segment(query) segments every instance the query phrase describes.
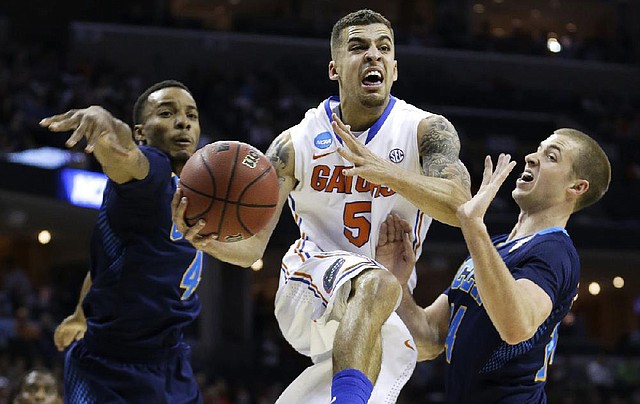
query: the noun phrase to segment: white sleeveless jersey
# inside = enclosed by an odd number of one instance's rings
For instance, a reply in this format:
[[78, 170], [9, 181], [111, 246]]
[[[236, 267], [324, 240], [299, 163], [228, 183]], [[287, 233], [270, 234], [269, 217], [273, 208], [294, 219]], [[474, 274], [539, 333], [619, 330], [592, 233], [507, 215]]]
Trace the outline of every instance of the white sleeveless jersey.
[[[349, 177], [342, 174], [342, 169], [353, 166], [335, 151], [343, 142], [333, 131], [331, 124], [331, 113], [339, 111], [339, 98], [331, 97], [314, 109], [310, 109], [300, 123], [289, 130], [295, 151], [295, 178], [299, 181], [289, 197], [289, 204], [295, 220], [300, 230], [301, 237], [291, 248], [288, 254], [298, 254], [303, 261], [306, 253], [340, 250], [361, 254], [374, 259], [380, 226], [392, 211], [413, 225], [413, 245], [416, 256], [420, 255], [424, 239], [432, 219], [404, 198], [385, 185], [372, 184], [359, 177]], [[372, 152], [411, 172], [422, 173], [417, 142], [417, 128], [420, 121], [431, 114], [392, 96], [388, 105], [380, 118], [366, 131], [358, 135], [358, 139]], [[415, 285], [415, 279], [412, 280], [410, 287]]]

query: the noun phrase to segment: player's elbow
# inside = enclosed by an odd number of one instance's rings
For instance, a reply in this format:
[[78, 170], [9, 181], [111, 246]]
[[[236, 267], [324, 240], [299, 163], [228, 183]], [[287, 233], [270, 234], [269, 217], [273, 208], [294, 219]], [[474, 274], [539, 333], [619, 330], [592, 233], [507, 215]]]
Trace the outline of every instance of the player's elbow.
[[230, 262], [232, 264], [243, 268], [247, 268], [251, 267], [259, 261], [262, 257], [262, 256], [252, 254], [250, 255], [244, 256]]
[[501, 339], [505, 342], [510, 345], [516, 345], [520, 343], [528, 340], [533, 337], [537, 329], [532, 327], [520, 326], [522, 327], [510, 327], [507, 329], [499, 332]]
[[419, 362], [429, 360], [434, 360], [442, 353], [444, 349], [444, 345], [440, 346], [418, 346], [418, 355], [417, 359]]

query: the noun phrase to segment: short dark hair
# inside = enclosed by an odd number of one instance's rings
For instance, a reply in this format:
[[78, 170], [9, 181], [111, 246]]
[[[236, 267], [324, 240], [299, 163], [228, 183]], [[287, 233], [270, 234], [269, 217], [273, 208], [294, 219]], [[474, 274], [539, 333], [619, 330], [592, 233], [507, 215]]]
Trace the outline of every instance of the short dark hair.
[[333, 56], [334, 49], [338, 47], [342, 32], [345, 28], [355, 26], [364, 26], [379, 23], [383, 24], [389, 28], [393, 39], [393, 30], [390, 21], [381, 14], [369, 9], [362, 9], [346, 15], [336, 22], [333, 27], [331, 37], [331, 51]]
[[133, 110], [133, 124], [135, 125], [143, 123], [143, 114], [144, 108], [148, 99], [149, 95], [155, 92], [164, 88], [173, 87], [177, 87], [183, 89], [192, 95], [191, 92], [186, 85], [179, 81], [175, 80], [166, 80], [154, 84], [145, 90], [137, 99], [134, 105]]
[[575, 176], [579, 179], [583, 179], [589, 181], [589, 189], [577, 200], [574, 213], [597, 202], [608, 190], [611, 179], [611, 168], [610, 163], [606, 154], [599, 144], [592, 138], [579, 130], [567, 128], [556, 129], [555, 133], [561, 136], [565, 136], [577, 142], [579, 150], [573, 164], [573, 171]]

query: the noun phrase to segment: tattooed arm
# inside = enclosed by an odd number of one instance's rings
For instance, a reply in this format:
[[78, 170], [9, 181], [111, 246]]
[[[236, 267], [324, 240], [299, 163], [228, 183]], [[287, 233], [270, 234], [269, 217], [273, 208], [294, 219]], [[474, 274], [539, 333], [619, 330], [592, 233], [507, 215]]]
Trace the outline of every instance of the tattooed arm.
[[178, 228], [191, 243], [197, 248], [220, 260], [240, 266], [247, 267], [263, 256], [268, 242], [278, 222], [283, 207], [287, 200], [289, 194], [295, 186], [294, 170], [295, 158], [293, 146], [289, 132], [285, 131], [277, 137], [266, 152], [267, 157], [271, 160], [279, 180], [279, 197], [277, 207], [273, 217], [269, 224], [262, 230], [249, 239], [230, 243], [217, 241], [215, 235], [203, 237], [197, 234], [206, 223], [197, 224], [191, 227], [187, 226], [184, 220], [184, 212], [188, 203], [186, 199], [181, 198], [181, 192], [177, 191], [173, 201], [173, 219]]
[[341, 155], [354, 164], [354, 168], [346, 170], [346, 174], [360, 176], [371, 182], [388, 186], [436, 220], [460, 228], [460, 222], [456, 215], [457, 208], [471, 198], [469, 173], [463, 163], [459, 160], [460, 144], [457, 133], [452, 125], [443, 116], [433, 115], [424, 119], [418, 124], [417, 139], [424, 172], [419, 174], [403, 169], [371, 152], [356, 139], [338, 117], [334, 115], [333, 129], [343, 138], [346, 147], [337, 150]]

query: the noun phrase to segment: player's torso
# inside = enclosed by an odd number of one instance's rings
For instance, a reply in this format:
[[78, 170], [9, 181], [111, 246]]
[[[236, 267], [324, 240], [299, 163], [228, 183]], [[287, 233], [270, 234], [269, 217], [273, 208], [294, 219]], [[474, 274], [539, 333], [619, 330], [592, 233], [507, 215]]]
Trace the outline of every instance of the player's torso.
[[[477, 403], [494, 402], [508, 403], [531, 402], [542, 402], [544, 395], [543, 387], [547, 376], [548, 366], [553, 356], [558, 338], [557, 325], [569, 310], [573, 296], [570, 291], [561, 293], [558, 297], [551, 314], [530, 340], [514, 345], [509, 345], [501, 339], [483, 306], [475, 281], [475, 270], [473, 260], [469, 257], [460, 267], [450, 286], [449, 299], [451, 307], [449, 332], [445, 342], [445, 358], [447, 365], [448, 400], [452, 402], [465, 402], [472, 396]], [[529, 244], [532, 237], [505, 243], [496, 243], [498, 252], [509, 269], [513, 272], [515, 268], [524, 266], [533, 259], [530, 250], [539, 239]], [[573, 281], [577, 286], [577, 278]]]
[[[298, 184], [290, 195], [289, 202], [294, 218], [300, 229], [301, 235], [298, 246], [306, 251], [320, 250], [324, 251], [345, 250], [375, 257], [375, 249], [380, 225], [390, 212], [395, 212], [414, 225], [415, 249], [419, 252], [431, 219], [391, 189], [383, 185], [372, 184], [359, 177], [349, 177], [342, 174], [342, 169], [352, 166], [335, 151], [341, 145], [341, 141], [333, 132], [330, 118], [331, 112], [337, 110], [338, 101], [331, 97], [315, 109], [308, 111], [302, 122], [291, 129], [291, 135], [295, 151], [295, 174]], [[421, 173], [420, 159], [417, 146], [417, 124], [429, 114], [392, 97], [391, 102], [379, 120], [369, 129], [358, 136], [370, 151], [412, 172]]]
[[167, 158], [148, 151], [144, 154], [150, 159], [150, 172], [146, 179], [122, 185], [109, 184], [105, 192], [105, 197], [92, 240], [92, 287], [85, 302], [91, 332], [98, 334], [96, 338], [107, 335], [122, 342], [141, 343], [151, 347], [179, 339], [182, 327], [192, 321], [199, 314], [200, 304], [194, 292], [199, 283], [202, 266], [202, 253], [196, 251], [175, 228], [172, 222], [170, 204], [176, 185], [177, 177], [173, 176]]

